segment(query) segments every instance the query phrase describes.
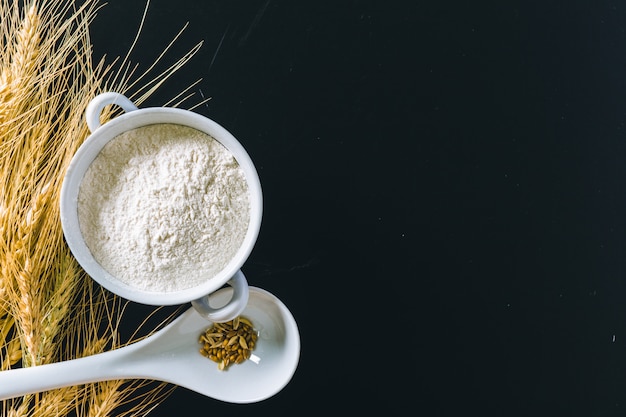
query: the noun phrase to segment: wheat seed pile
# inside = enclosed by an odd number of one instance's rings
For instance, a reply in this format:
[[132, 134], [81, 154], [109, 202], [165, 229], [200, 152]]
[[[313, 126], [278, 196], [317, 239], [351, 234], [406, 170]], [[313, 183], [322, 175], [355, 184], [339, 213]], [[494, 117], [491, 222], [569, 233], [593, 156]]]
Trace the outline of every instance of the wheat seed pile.
[[200, 353], [218, 364], [218, 370], [226, 370], [230, 366], [234, 364], [240, 364], [249, 359], [256, 345], [259, 333], [255, 328], [250, 319], [244, 316], [239, 316], [234, 319], [223, 323], [214, 323], [206, 329], [204, 333], [200, 335], [199, 342], [201, 344]]
[[[89, 101], [102, 91], [119, 91], [140, 105], [198, 50], [200, 43], [161, 74], [151, 75], [150, 68], [139, 75], [129, 56], [111, 63], [93, 60], [89, 29], [99, 7], [107, 7], [96, 1], [51, 0], [29, 1], [0, 0], [0, 371], [43, 364], [80, 357], [119, 347], [134, 340], [121, 341], [117, 330], [125, 307], [123, 301], [92, 283], [74, 259], [64, 241], [59, 216], [59, 194], [64, 173], [72, 157], [88, 133], [83, 113]], [[0, 414], [4, 416], [103, 416], [118, 415], [121, 404], [134, 416], [145, 415], [172, 390], [164, 384], [140, 380], [136, 381], [111, 381], [64, 388], [5, 401], [0, 404]], [[166, 105], [177, 106], [186, 100], [192, 84]], [[112, 117], [109, 108], [103, 117]]]

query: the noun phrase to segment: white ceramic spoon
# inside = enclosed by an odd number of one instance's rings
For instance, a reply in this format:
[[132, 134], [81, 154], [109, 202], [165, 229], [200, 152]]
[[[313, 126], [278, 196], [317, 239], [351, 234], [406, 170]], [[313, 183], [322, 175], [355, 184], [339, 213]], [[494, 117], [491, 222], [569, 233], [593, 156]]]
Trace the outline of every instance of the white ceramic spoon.
[[[199, 315], [193, 307], [189, 309], [167, 326], [149, 337], [125, 347], [95, 355], [62, 362], [0, 372], [0, 400], [61, 387], [115, 379], [149, 379], [172, 383], [222, 401], [236, 403], [249, 403], [263, 400], [279, 392], [291, 379], [298, 364], [300, 352], [300, 338], [295, 320], [285, 305], [270, 292], [250, 286], [248, 305], [241, 314], [250, 318], [255, 328], [259, 330], [259, 338], [250, 359], [241, 364], [233, 364], [224, 371], [218, 370], [217, 364], [200, 354], [199, 336], [211, 323]], [[224, 288], [211, 295], [211, 303], [226, 303], [230, 297], [232, 288]]]

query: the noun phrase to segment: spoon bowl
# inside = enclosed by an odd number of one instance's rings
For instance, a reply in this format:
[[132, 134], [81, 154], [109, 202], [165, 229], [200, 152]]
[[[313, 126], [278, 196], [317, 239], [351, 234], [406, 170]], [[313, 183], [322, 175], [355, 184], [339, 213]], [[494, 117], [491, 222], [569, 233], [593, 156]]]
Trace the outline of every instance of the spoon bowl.
[[[271, 293], [256, 287], [249, 287], [249, 302], [242, 314], [250, 319], [259, 335], [256, 345], [249, 360], [229, 367], [225, 370], [218, 370], [217, 364], [200, 354], [199, 336], [212, 324], [191, 308], [164, 328], [143, 340], [118, 349], [82, 358], [50, 364], [0, 372], [0, 400], [61, 387], [115, 379], [149, 379], [172, 383], [221, 401], [235, 403], [249, 403], [261, 401], [278, 393], [291, 379], [297, 367], [300, 353], [300, 336], [295, 320], [285, 305]], [[232, 288], [223, 288], [210, 296], [210, 303], [227, 303], [231, 296]]]

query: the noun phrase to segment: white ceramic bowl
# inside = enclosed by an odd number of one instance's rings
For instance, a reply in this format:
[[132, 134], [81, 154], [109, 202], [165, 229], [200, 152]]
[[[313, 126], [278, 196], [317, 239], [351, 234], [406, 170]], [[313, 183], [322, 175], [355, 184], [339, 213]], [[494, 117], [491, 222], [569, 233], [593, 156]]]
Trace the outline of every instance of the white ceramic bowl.
[[[217, 290], [232, 279], [240, 281], [233, 286], [236, 290], [245, 284], [245, 301], [247, 301], [247, 284], [240, 269], [250, 254], [256, 242], [260, 230], [262, 214], [262, 192], [258, 174], [247, 152], [231, 133], [215, 122], [194, 112], [175, 108], [149, 108], [139, 109], [124, 96], [116, 93], [105, 93], [96, 97], [88, 106], [86, 115], [91, 134], [77, 151], [67, 170], [62, 187], [60, 202], [62, 227], [67, 242], [74, 256], [87, 273], [105, 288], [127, 299], [148, 305], [170, 305], [179, 304], [200, 299]], [[83, 238], [79, 224], [78, 209], [78, 196], [83, 176], [102, 148], [111, 140], [126, 131], [147, 125], [164, 123], [180, 124], [196, 129], [209, 135], [218, 141], [232, 153], [243, 171], [249, 188], [250, 214], [249, 226], [242, 245], [224, 269], [215, 276], [194, 287], [178, 291], [158, 292], [141, 290], [124, 283], [104, 269], [94, 258]], [[99, 119], [101, 111], [109, 104], [120, 105], [126, 112], [101, 125]], [[244, 305], [237, 307], [240, 313]]]

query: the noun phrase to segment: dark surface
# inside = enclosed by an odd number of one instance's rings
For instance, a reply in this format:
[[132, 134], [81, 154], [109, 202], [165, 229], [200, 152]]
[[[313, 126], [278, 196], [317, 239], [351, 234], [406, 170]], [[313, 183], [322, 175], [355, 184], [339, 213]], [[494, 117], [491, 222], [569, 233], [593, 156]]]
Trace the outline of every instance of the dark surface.
[[[614, 416], [626, 414], [626, 65], [626, 3], [617, 1], [336, 1], [153, 0], [133, 60], [146, 68], [187, 21], [189, 26], [163, 63], [169, 64], [202, 39], [203, 49], [145, 105], [160, 105], [195, 80], [203, 79], [192, 91], [212, 99], [196, 110], [230, 130], [249, 152], [258, 169], [265, 197], [263, 225], [256, 247], [243, 269], [250, 283], [273, 292], [291, 309], [300, 327], [302, 346], [300, 364], [290, 384], [274, 397], [255, 405], [229, 405], [180, 388], [150, 415], [169, 416], [193, 408], [208, 415], [293, 415], [327, 413], [448, 416], [467, 415], [555, 415]], [[92, 26], [96, 55], [123, 56], [131, 43], [143, 10], [144, 1], [110, 0]]]

